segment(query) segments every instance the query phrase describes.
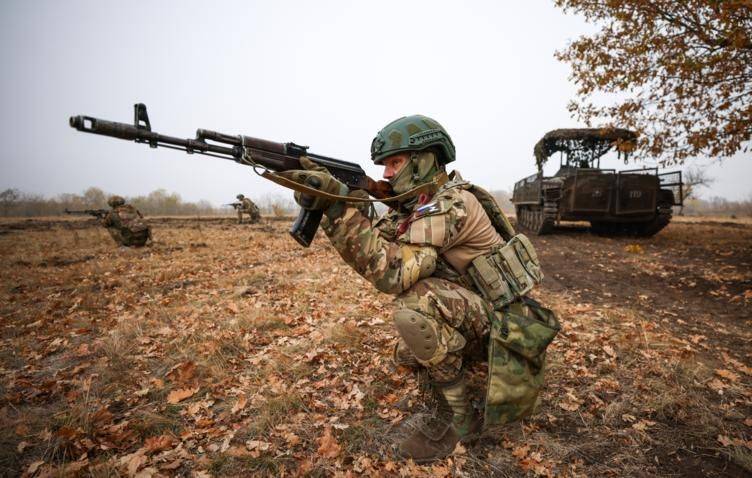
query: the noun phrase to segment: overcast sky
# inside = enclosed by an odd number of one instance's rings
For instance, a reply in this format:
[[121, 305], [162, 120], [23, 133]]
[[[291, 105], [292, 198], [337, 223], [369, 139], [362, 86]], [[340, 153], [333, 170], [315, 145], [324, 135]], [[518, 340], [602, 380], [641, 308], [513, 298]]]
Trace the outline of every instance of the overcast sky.
[[[230, 202], [239, 191], [257, 199], [269, 194], [292, 194], [254, 175], [249, 168], [230, 162], [80, 133], [68, 127], [68, 116], [80, 114], [131, 123], [133, 103], [146, 102], [154, 131], [175, 136], [193, 137], [198, 127], [308, 145], [313, 152], [360, 163], [373, 177], [381, 174], [369, 161], [369, 146], [376, 131], [396, 117], [418, 113], [436, 118], [450, 132], [458, 152], [456, 167], [466, 179], [491, 189], [509, 189], [516, 180], [534, 172], [533, 145], [549, 129], [577, 126], [565, 109], [574, 93], [568, 66], [553, 59], [553, 52], [592, 28], [576, 17], [565, 15], [546, 0], [518, 2], [368, 1], [60, 1], [4, 0], [0, 5], [0, 93], [3, 109], [0, 124], [0, 190], [11, 187], [46, 195], [81, 191], [90, 186], [133, 197], [160, 188], [179, 193], [186, 200], [207, 199], [216, 204]], [[708, 169], [717, 182], [702, 195], [741, 199], [752, 196], [752, 163], [749, 152]]]

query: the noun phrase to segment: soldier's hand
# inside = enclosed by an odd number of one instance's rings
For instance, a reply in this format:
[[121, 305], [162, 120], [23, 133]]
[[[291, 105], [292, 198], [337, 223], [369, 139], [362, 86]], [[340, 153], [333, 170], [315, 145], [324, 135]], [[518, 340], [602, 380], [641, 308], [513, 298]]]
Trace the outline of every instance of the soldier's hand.
[[[300, 157], [300, 163], [306, 169], [300, 170], [289, 171], [284, 174], [291, 179], [307, 186], [330, 194], [344, 196], [348, 194], [349, 190], [346, 185], [335, 178], [323, 167], [318, 165], [312, 161], [305, 157]], [[344, 205], [342, 201], [295, 192], [295, 201], [302, 207], [309, 210], [324, 210], [327, 215], [331, 217], [338, 215]]]

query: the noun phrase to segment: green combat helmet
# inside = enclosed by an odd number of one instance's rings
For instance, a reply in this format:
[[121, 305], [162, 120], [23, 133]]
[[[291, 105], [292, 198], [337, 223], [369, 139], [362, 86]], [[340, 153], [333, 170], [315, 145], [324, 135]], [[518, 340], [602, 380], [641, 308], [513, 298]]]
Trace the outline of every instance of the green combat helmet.
[[111, 207], [114, 208], [125, 204], [125, 200], [123, 197], [116, 195], [109, 197], [107, 204]]
[[[388, 124], [377, 134], [372, 143], [371, 150], [371, 157], [375, 164], [382, 165], [384, 160], [390, 156], [400, 153], [410, 153], [410, 162], [401, 168], [399, 172], [389, 179], [394, 193], [399, 194], [406, 192], [417, 186], [431, 181], [435, 175], [444, 170], [444, 165], [455, 160], [455, 149], [450, 137], [446, 131], [439, 123], [432, 119], [421, 115], [414, 115], [400, 118]], [[418, 198], [407, 199], [404, 205], [408, 206]]]
[[422, 115], [413, 115], [400, 118], [386, 125], [373, 139], [371, 147], [371, 160], [380, 166], [385, 158], [400, 152], [419, 151], [434, 147], [438, 153], [440, 165], [444, 165], [455, 160], [455, 148], [450, 137], [444, 128], [437, 121]]
[[242, 194], [238, 194], [235, 199], [242, 200], [244, 199], [244, 195]]

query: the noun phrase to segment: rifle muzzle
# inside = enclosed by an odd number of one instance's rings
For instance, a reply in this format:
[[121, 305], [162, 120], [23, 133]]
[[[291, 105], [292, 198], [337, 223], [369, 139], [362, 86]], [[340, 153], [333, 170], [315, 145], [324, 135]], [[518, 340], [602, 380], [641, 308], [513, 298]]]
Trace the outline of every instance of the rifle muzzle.
[[79, 115], [70, 117], [69, 122], [70, 126], [80, 131], [90, 133], [108, 136], [128, 140], [142, 139], [144, 136], [148, 136], [148, 131], [143, 130], [128, 124], [103, 120], [87, 116]]

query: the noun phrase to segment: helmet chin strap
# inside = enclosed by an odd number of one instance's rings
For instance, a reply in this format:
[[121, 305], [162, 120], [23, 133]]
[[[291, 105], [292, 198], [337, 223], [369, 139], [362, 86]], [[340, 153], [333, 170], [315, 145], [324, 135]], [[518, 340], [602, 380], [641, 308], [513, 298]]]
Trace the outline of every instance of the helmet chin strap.
[[411, 152], [409, 161], [410, 161], [412, 168], [412, 180], [413, 184], [417, 184], [420, 180], [419, 169], [419, 161], [418, 163], [419, 154], [416, 152]]

